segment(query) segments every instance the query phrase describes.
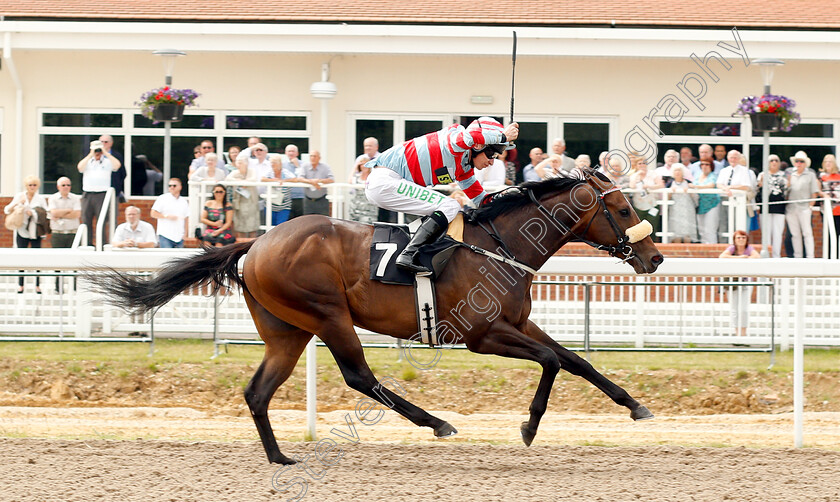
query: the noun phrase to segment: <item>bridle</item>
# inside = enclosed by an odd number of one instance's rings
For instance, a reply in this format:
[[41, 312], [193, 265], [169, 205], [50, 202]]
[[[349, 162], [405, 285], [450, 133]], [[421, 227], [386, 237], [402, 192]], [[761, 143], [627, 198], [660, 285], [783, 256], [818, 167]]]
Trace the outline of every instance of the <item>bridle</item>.
[[542, 213], [548, 217], [560, 230], [572, 236], [576, 239], [598, 250], [602, 250], [624, 262], [628, 261], [636, 256], [635, 252], [630, 245], [630, 237], [621, 231], [617, 223], [612, 215], [609, 211], [604, 200], [605, 196], [616, 191], [620, 191], [620, 187], [614, 185], [610, 188], [601, 192], [589, 184], [587, 179], [586, 186], [590, 188], [595, 192], [596, 198], [600, 208], [607, 220], [617, 239], [617, 245], [607, 245], [595, 243], [582, 236], [587, 233], [598, 213], [597, 210], [589, 220], [581, 235], [573, 232], [571, 228], [559, 219], [554, 216], [535, 196], [533, 190], [528, 190], [529, 197]]

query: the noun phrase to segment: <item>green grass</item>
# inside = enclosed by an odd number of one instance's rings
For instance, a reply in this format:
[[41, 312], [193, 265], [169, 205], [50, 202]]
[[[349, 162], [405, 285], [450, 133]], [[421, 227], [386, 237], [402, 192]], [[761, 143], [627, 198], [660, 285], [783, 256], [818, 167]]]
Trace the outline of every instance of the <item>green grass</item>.
[[[141, 367], [156, 373], [162, 365], [193, 363], [207, 366], [237, 364], [257, 366], [262, 359], [263, 346], [231, 346], [216, 359], [210, 360], [213, 350], [212, 342], [199, 340], [157, 340], [155, 354], [149, 358], [147, 344], [126, 343], [63, 342], [59, 344], [32, 342], [0, 342], [0, 357], [25, 361], [37, 361], [41, 360], [67, 362], [71, 371], [81, 371], [80, 361], [97, 362], [97, 371], [110, 372], [121, 375], [122, 370]], [[591, 354], [591, 362], [599, 371], [628, 370], [639, 372], [659, 370], [729, 370], [738, 371], [737, 375], [766, 371], [770, 355], [762, 353], [697, 353], [651, 352], [597, 352]], [[440, 360], [433, 368], [451, 370], [492, 369], [538, 369], [538, 365], [531, 362], [477, 354], [464, 350], [442, 350]], [[397, 351], [393, 349], [366, 349], [365, 353], [369, 364], [379, 376], [391, 375], [411, 377], [412, 366], [397, 361]], [[805, 351], [805, 371], [837, 372], [840, 359], [840, 349], [810, 349]], [[776, 364], [771, 371], [778, 373], [792, 372], [792, 352], [777, 353]], [[337, 368], [327, 348], [321, 346], [318, 350], [319, 367]], [[428, 349], [417, 349], [412, 353], [417, 361], [426, 362], [433, 360], [434, 352]], [[303, 356], [298, 364], [301, 368], [306, 365]], [[425, 369], [415, 369], [418, 374], [424, 373]]]

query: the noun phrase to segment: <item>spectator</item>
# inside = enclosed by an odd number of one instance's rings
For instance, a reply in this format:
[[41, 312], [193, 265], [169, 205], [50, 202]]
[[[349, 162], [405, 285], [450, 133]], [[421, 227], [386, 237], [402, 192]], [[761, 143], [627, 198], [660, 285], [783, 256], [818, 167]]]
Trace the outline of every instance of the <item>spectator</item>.
[[188, 175], [191, 179], [192, 174], [199, 168], [206, 165], [206, 157], [208, 153], [215, 153], [214, 143], [208, 139], [202, 141], [198, 147], [199, 149], [199, 156], [193, 159], [189, 167]]
[[552, 153], [561, 157], [561, 164], [560, 169], [566, 172], [570, 172], [574, 169], [575, 165], [574, 159], [573, 159], [566, 155], [566, 144], [564, 138], [555, 138], [552, 144]]
[[146, 156], [141, 154], [134, 157], [138, 162], [138, 166], [142, 164], [146, 174], [146, 181], [142, 189], [142, 195], [154, 195], [158, 193], [156, 186], [158, 182], [162, 181], [163, 177], [162, 171], [156, 166], [150, 162]]
[[241, 150], [239, 146], [234, 145], [229, 148], [227, 154], [227, 161], [225, 164], [226, 176], [232, 172], [236, 169], [235, 164], [236, 159]]
[[[354, 188], [350, 190], [349, 213], [349, 218], [354, 221], [371, 224], [377, 220], [378, 208], [369, 202], [364, 192], [364, 188]], [[365, 153], [356, 158], [354, 167], [348, 182], [355, 185], [363, 185], [369, 174], [371, 169], [364, 166], [365, 163], [371, 160]]]
[[631, 195], [632, 203], [640, 219], [648, 221], [651, 225], [653, 229], [652, 236], [660, 231], [660, 226], [659, 209], [656, 207], [657, 203], [657, 195], [649, 191], [664, 188], [664, 183], [661, 177], [657, 174], [655, 170], [648, 170], [647, 162], [641, 155], [631, 155], [631, 162], [633, 162], [634, 172], [629, 178], [628, 188], [639, 190]]
[[[90, 143], [90, 153], [78, 162], [77, 169], [82, 175], [83, 193], [81, 207], [81, 221], [87, 226], [88, 238], [88, 243], [94, 246], [94, 218], [98, 219], [103, 205], [107, 190], [111, 187], [111, 173], [118, 170], [121, 166], [121, 162], [105, 149], [102, 141], [96, 140]], [[107, 233], [103, 238], [103, 244], [108, 242]], [[107, 226], [107, 213], [105, 223]]]
[[200, 145], [196, 145], [193, 150], [194, 154], [194, 160], [197, 159], [198, 159], [202, 156], [201, 145], [199, 144]]
[[[780, 258], [781, 256], [783, 237], [785, 226], [785, 194], [788, 182], [784, 174], [781, 169], [781, 163], [778, 155], [772, 154], [768, 157], [769, 165], [769, 176], [768, 180], [769, 194], [769, 200], [770, 204], [768, 208], [769, 224], [770, 241], [771, 245], [773, 258]], [[763, 187], [764, 177], [764, 171], [758, 175], [758, 187]]]
[[716, 162], [720, 163], [724, 167], [728, 167], [729, 163], [726, 158], [727, 154], [726, 146], [722, 145], [716, 145], [714, 148], [714, 157]]
[[685, 178], [692, 181], [698, 177], [700, 173], [700, 161], [706, 160], [712, 162], [714, 167], [713, 172], [718, 175], [723, 167], [724, 167], [722, 163], [714, 159], [714, 151], [711, 146], [707, 144], [703, 144], [698, 149], [700, 160], [691, 164], [690, 166], [690, 172], [685, 173]]
[[665, 188], [670, 187], [673, 180], [672, 170], [675, 165], [681, 165], [679, 162], [679, 155], [674, 149], [668, 149], [663, 156], [664, 161], [663, 165], [656, 168], [655, 172], [662, 178]]
[[[736, 330], [735, 336], [746, 336], [746, 332], [748, 324], [749, 308], [753, 290], [753, 286], [749, 285], [742, 285], [729, 287], [729, 300], [731, 308], [731, 315], [732, 325]], [[720, 254], [720, 258], [729, 258], [752, 259], [760, 257], [758, 251], [749, 244], [749, 238], [747, 233], [742, 230], [736, 230], [733, 235], [734, 244], [730, 246]], [[745, 282], [747, 278], [742, 278], [740, 282]]]
[[629, 179], [629, 175], [632, 174], [632, 166], [622, 166], [622, 158], [618, 156], [607, 157], [608, 164], [606, 168], [601, 168], [601, 172], [607, 176], [613, 184], [620, 188], [628, 188], [630, 183]]
[[124, 159], [121, 153], [113, 149], [114, 143], [113, 137], [111, 135], [105, 134], [99, 137], [99, 141], [102, 142], [104, 150], [117, 159], [121, 164], [119, 168], [111, 173], [111, 185], [115, 190], [115, 194], [117, 198], [117, 202], [122, 203], [126, 201], [124, 192], [125, 186], [125, 180], [127, 176], [127, 172], [124, 163]]
[[321, 214], [326, 216], [330, 216], [330, 211], [329, 202], [326, 197], [326, 190], [322, 186], [334, 182], [334, 176], [330, 168], [326, 163], [320, 162], [321, 158], [319, 151], [313, 150], [310, 154], [309, 161], [302, 164], [301, 168], [297, 173], [298, 177], [303, 178], [302, 181], [311, 184], [313, 188], [305, 188], [304, 210], [304, 214]]
[[247, 148], [253, 149], [256, 145], [262, 143], [262, 139], [256, 136], [252, 136], [248, 138], [247, 143]]
[[52, 248], [71, 248], [77, 230], [80, 225], [81, 205], [81, 196], [71, 193], [71, 180], [67, 177], [61, 177], [56, 181], [58, 191], [47, 199], [50, 214], [51, 242]]
[[[752, 202], [757, 184], [755, 173], [743, 164], [741, 162], [741, 153], [735, 149], [728, 151], [727, 158], [730, 165], [720, 170], [717, 181], [717, 187], [722, 190], [727, 197], [732, 198], [732, 190], [744, 190], [748, 205]], [[728, 232], [729, 228], [727, 211], [720, 211], [721, 217], [719, 225], [721, 232]], [[748, 206], [748, 212], [751, 211], [752, 206]]]
[[[40, 185], [40, 179], [34, 176], [27, 176], [24, 181], [25, 190], [15, 195], [3, 211], [7, 216], [18, 207], [22, 208], [23, 216], [23, 223], [15, 232], [17, 248], [40, 248], [43, 235], [38, 230], [39, 217], [38, 208], [45, 212], [42, 217], [46, 218], [47, 201], [41, 194], [37, 193]], [[18, 293], [24, 293], [24, 277], [20, 276], [18, 281], [19, 285]], [[40, 283], [40, 278], [36, 276], [35, 280], [36, 286], [36, 293], [41, 294]], [[41, 224], [45, 224], [45, 220], [41, 220]]]
[[565, 176], [566, 171], [563, 168], [563, 160], [561, 156], [556, 154], [552, 154], [547, 158], [539, 162], [534, 168], [535, 172], [539, 175], [541, 180], [543, 180]]
[[225, 170], [218, 166], [218, 157], [216, 153], [211, 152], [204, 155], [204, 165], [200, 166], [189, 175], [189, 179], [192, 181], [197, 181], [214, 180], [218, 182], [224, 180], [226, 176]]
[[[284, 150], [287, 160], [283, 162], [283, 169], [291, 171], [297, 175], [298, 171], [301, 167], [301, 163], [299, 157], [299, 150], [297, 146], [293, 144], [288, 144]], [[289, 219], [293, 219], [304, 214], [303, 206], [304, 192], [304, 188], [301, 187], [291, 188], [291, 207]]]
[[[718, 232], [720, 224], [720, 211], [721, 197], [716, 193], [704, 193], [698, 195], [697, 220], [700, 242], [704, 244], [714, 244], [718, 243]], [[695, 180], [694, 187], [697, 189], [717, 189], [717, 176], [713, 171], [712, 162], [703, 159], [700, 163], [701, 171], [699, 177]]]
[[668, 217], [669, 231], [673, 236], [670, 241], [678, 243], [690, 243], [697, 240], [696, 209], [698, 197], [696, 193], [688, 193], [689, 189], [694, 187], [683, 175], [687, 168], [677, 164], [672, 170], [673, 180], [670, 189], [673, 193], [671, 197], [673, 201]]
[[131, 160], [132, 173], [131, 174], [131, 195], [143, 195], [145, 186], [148, 181], [148, 175], [146, 169], [146, 162], [144, 162], [145, 156], [141, 159], [139, 155], [135, 155]]
[[523, 178], [525, 182], [535, 181], [539, 181], [542, 179], [535, 169], [535, 168], [543, 159], [543, 151], [538, 147], [536, 147], [531, 149], [529, 153], [530, 163], [523, 168]]
[[804, 242], [804, 257], [809, 258], [814, 258], [814, 238], [811, 224], [812, 214], [811, 208], [816, 202], [811, 200], [819, 196], [820, 185], [813, 170], [810, 169], [811, 160], [804, 151], [797, 151], [795, 155], [791, 157], [791, 161], [795, 167], [795, 171], [791, 174], [787, 191], [786, 221], [791, 235], [795, 258], [803, 258], [803, 240]]
[[231, 229], [233, 223], [234, 213], [233, 207], [227, 201], [227, 192], [225, 186], [221, 184], [217, 184], [213, 187], [212, 196], [205, 204], [200, 217], [200, 222], [206, 226], [201, 236], [202, 241], [215, 246], [220, 247], [234, 243], [236, 239], [233, 235]]
[[486, 189], [490, 191], [495, 191], [500, 190], [506, 186], [506, 166], [504, 162], [506, 151], [494, 159], [490, 166], [482, 170], [476, 170], [475, 175], [477, 181]]
[[836, 232], [840, 235], [840, 174], [835, 156], [830, 153], [824, 157], [822, 164], [822, 172], [821, 176], [822, 188], [821, 196], [832, 199], [832, 212]]
[[158, 240], [161, 248], [183, 248], [189, 214], [189, 205], [187, 199], [181, 196], [182, 184], [180, 178], [170, 178], [168, 185], [168, 193], [158, 197], [152, 207], [151, 216], [158, 220], [157, 227]]
[[141, 220], [141, 210], [135, 206], [128, 206], [125, 210], [125, 217], [126, 221], [118, 226], [115, 231], [114, 238], [113, 247], [122, 248], [152, 248], [157, 245], [157, 241], [154, 227], [149, 223]]
[[[272, 200], [272, 225], [275, 226], [288, 221], [291, 208], [291, 187], [283, 187], [272, 192], [278, 197]], [[302, 180], [296, 177], [295, 172], [283, 168], [283, 163], [281, 155], [277, 154], [273, 154], [269, 156], [274, 173], [274, 178], [282, 182], [301, 182]]]
[[591, 169], [591, 159], [589, 155], [585, 154], [579, 154], [575, 159], [575, 167], [579, 169]]
[[[232, 206], [234, 210], [233, 219], [233, 228], [238, 237], [255, 237], [259, 226], [259, 218], [258, 193], [255, 186], [235, 186], [232, 192]], [[259, 181], [259, 176], [255, 168], [250, 168], [249, 157], [239, 155], [236, 160], [236, 169], [229, 174], [226, 180], [231, 181]]]
[[686, 146], [681, 148], [679, 153], [680, 161], [684, 166], [688, 167], [692, 163], [697, 160], [693, 155], [692, 149]]

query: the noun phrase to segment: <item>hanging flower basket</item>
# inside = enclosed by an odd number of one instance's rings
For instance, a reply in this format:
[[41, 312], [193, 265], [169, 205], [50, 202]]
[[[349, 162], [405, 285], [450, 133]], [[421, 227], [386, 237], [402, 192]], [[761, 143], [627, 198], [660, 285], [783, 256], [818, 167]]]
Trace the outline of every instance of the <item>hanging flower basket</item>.
[[764, 132], [777, 132], [781, 127], [782, 119], [776, 113], [754, 113], [750, 115], [752, 123], [752, 127], [753, 131]]
[[134, 104], [140, 107], [140, 111], [143, 116], [156, 122], [169, 121], [175, 122], [180, 121], [183, 117], [184, 109], [189, 106], [195, 106], [195, 102], [199, 94], [195, 91], [191, 89], [174, 89], [167, 86], [151, 90], [142, 94], [139, 101]]
[[163, 122], [165, 121], [178, 122], [183, 119], [184, 112], [186, 105], [172, 104], [158, 104], [153, 111], [153, 117], [155, 121]]
[[733, 116], [750, 116], [754, 131], [790, 131], [794, 126], [799, 124], [801, 117], [794, 109], [796, 105], [795, 100], [779, 95], [764, 95], [759, 97], [749, 96], [742, 98]]

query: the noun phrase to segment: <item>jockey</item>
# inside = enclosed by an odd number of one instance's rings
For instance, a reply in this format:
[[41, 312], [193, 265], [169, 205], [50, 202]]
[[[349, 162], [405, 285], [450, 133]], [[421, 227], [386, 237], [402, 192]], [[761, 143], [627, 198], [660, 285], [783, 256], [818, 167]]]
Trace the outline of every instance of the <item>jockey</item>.
[[512, 123], [506, 127], [491, 117], [480, 117], [466, 127], [456, 124], [394, 146], [366, 164], [372, 170], [366, 181], [366, 197], [374, 204], [385, 209], [425, 216], [419, 228], [405, 249], [396, 259], [397, 266], [416, 273], [429, 271], [416, 261], [418, 248], [439, 238], [461, 209], [460, 204], [454, 200], [426, 187], [457, 182], [467, 196], [478, 206], [487, 194], [481, 185], [475, 178], [473, 169], [480, 170], [492, 165], [494, 159], [506, 149], [514, 148], [510, 142], [518, 138], [518, 123]]

